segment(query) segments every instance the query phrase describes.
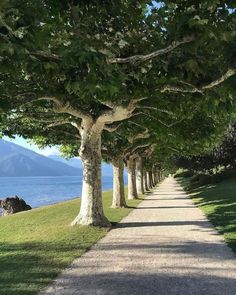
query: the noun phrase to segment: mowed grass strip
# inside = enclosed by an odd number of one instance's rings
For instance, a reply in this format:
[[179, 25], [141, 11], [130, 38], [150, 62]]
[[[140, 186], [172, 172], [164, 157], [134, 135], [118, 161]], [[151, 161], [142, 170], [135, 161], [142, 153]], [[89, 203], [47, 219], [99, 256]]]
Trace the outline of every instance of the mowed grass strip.
[[[1, 218], [0, 219], [0, 295], [30, 295], [35, 294], [41, 289], [51, 282], [58, 274], [76, 258], [80, 256], [106, 234], [109, 229], [95, 227], [81, 226], [71, 227], [70, 223], [79, 212], [80, 198], [32, 210]], [[137, 200], [127, 201], [129, 208], [115, 209], [111, 209], [112, 190], [103, 193], [104, 206], [105, 214], [111, 222], [118, 222], [130, 212], [132, 208], [137, 206], [141, 200]]]
[[195, 188], [191, 188], [190, 184], [188, 179], [179, 179], [181, 184], [185, 187], [196, 205], [201, 208], [211, 222], [220, 233], [224, 235], [225, 240], [236, 254], [236, 179], [234, 178], [215, 184], [211, 184]]

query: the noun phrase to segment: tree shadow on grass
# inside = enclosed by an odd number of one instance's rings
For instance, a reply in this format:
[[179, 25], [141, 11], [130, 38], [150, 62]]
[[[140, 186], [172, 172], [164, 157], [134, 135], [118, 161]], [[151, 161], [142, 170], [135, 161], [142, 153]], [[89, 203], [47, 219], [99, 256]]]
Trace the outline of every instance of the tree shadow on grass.
[[[68, 257], [67, 253], [72, 250], [71, 245], [61, 244], [56, 244], [45, 242], [46, 243], [34, 242], [29, 242], [27, 243], [0, 243], [0, 294], [5, 295], [32, 295], [37, 293], [42, 288], [49, 284], [59, 273], [65, 267], [77, 256], [75, 255], [71, 260], [66, 257]], [[79, 247], [78, 254], [87, 250], [86, 246], [82, 247]]]

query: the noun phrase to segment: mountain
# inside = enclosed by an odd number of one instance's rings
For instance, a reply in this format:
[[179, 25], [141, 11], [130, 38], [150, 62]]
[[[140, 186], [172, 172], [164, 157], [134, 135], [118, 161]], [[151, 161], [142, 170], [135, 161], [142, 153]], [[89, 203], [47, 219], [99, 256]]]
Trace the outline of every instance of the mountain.
[[49, 155], [48, 158], [53, 159], [53, 160], [61, 162], [73, 167], [82, 169], [83, 168], [81, 160], [78, 158], [76, 158], [66, 159], [58, 155]]
[[[64, 163], [73, 167], [80, 168], [82, 169], [83, 168], [81, 160], [78, 158], [65, 159], [57, 155], [49, 155], [51, 156], [47, 156], [51, 159]], [[105, 176], [112, 176], [113, 174], [112, 165], [104, 162], [102, 164], [102, 175]]]
[[[49, 155], [48, 157], [51, 159], [64, 163], [73, 167], [83, 169], [82, 163], [80, 159], [78, 158], [65, 159], [58, 155]], [[102, 164], [102, 176], [113, 176], [113, 170], [112, 165], [104, 162]], [[126, 177], [127, 173], [126, 169], [125, 168], [124, 174]]]
[[38, 176], [73, 176], [82, 175], [82, 169], [73, 167], [61, 162], [59, 162], [44, 156], [15, 144], [1, 139], [0, 142], [0, 177], [15, 177]]

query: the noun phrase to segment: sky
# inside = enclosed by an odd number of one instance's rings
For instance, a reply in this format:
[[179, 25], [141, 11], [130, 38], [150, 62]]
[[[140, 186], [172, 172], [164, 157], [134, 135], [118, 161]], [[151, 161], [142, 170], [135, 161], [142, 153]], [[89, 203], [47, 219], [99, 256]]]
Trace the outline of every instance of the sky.
[[53, 148], [48, 147], [43, 149], [39, 149], [37, 146], [22, 138], [17, 136], [15, 139], [11, 139], [8, 137], [3, 137], [4, 140], [12, 142], [23, 147], [34, 151], [45, 156], [54, 155], [58, 155], [60, 154], [57, 148], [55, 147], [51, 147]]

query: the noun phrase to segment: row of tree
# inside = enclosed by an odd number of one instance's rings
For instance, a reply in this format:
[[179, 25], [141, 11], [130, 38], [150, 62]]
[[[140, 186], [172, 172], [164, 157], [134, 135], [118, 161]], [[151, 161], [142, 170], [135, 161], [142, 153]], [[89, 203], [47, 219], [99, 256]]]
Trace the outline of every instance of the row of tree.
[[73, 0], [65, 1], [39, 0], [5, 0], [0, 2], [0, 99], [1, 115], [0, 128], [3, 135], [13, 136], [17, 134], [33, 140], [40, 145], [59, 145], [66, 155], [79, 155], [83, 163], [83, 184], [80, 213], [72, 224], [108, 225], [102, 209], [101, 178], [101, 157], [113, 163], [116, 182], [114, 191], [120, 197], [114, 197], [114, 205], [124, 202], [121, 177], [123, 164], [126, 161], [129, 177], [129, 197], [136, 197], [136, 172], [139, 193], [143, 191], [147, 175], [150, 187], [154, 175], [156, 180], [157, 171], [166, 167], [173, 153], [184, 154], [198, 153], [209, 148], [216, 142], [235, 110], [236, 37], [235, 36], [236, 22], [234, 1], [143, 1], [89, 1]]

